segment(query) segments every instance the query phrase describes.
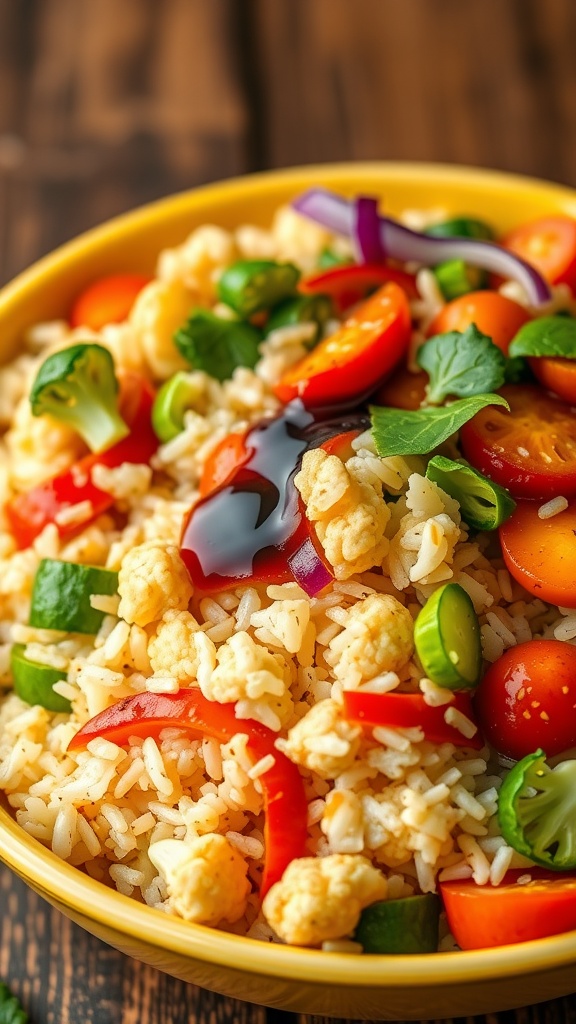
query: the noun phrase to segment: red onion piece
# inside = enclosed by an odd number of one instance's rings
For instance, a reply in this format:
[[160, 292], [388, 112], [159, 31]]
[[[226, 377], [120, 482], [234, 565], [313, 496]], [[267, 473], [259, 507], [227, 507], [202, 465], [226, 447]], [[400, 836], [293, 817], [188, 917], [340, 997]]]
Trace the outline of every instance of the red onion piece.
[[378, 264], [383, 263], [387, 257], [380, 235], [380, 221], [378, 213], [378, 199], [360, 195], [353, 204], [354, 218], [353, 241], [357, 263]]
[[333, 575], [320, 557], [311, 539], [307, 538], [294, 554], [288, 560], [289, 567], [295, 580], [310, 597], [314, 596], [333, 580]]
[[[458, 259], [519, 283], [525, 290], [530, 303], [535, 306], [543, 305], [551, 299], [551, 290], [544, 278], [528, 263], [494, 243], [482, 240], [461, 238], [437, 238], [412, 231], [391, 218], [379, 217], [380, 241], [388, 257], [404, 262], [416, 261], [426, 266], [434, 266], [444, 261]], [[302, 194], [292, 204], [297, 211], [336, 233], [352, 237], [355, 224], [354, 204], [326, 189], [315, 187]]]

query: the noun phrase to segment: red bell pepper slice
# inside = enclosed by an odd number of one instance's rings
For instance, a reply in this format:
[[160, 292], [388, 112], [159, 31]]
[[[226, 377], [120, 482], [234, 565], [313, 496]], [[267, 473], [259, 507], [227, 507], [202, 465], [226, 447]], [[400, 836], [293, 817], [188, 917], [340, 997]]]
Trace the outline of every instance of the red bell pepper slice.
[[348, 718], [370, 727], [381, 726], [396, 728], [408, 728], [421, 727], [427, 740], [436, 743], [449, 742], [457, 746], [481, 749], [484, 744], [478, 732], [469, 740], [457, 729], [445, 721], [444, 716], [447, 708], [454, 708], [475, 723], [470, 696], [463, 692], [454, 693], [454, 699], [450, 704], [439, 706], [432, 706], [426, 703], [421, 693], [388, 693], [382, 694], [358, 691], [345, 691], [343, 695], [345, 712]]
[[[17, 495], [6, 504], [5, 513], [19, 548], [27, 548], [48, 524], [56, 522], [60, 537], [70, 537], [112, 506], [115, 500], [113, 496], [96, 487], [91, 481], [91, 470], [96, 464], [114, 468], [124, 463], [148, 463], [158, 446], [158, 440], [151, 427], [151, 413], [154, 395], [151, 385], [137, 374], [125, 373], [121, 380], [120, 411], [132, 431], [127, 437], [100, 454], [88, 454], [75, 463], [70, 469], [40, 484], [31, 490]], [[83, 502], [90, 502], [85, 520], [62, 524], [57, 523], [58, 513]]]
[[338, 313], [343, 313], [352, 306], [366, 298], [369, 294], [388, 282], [392, 281], [401, 287], [411, 300], [418, 298], [415, 276], [399, 269], [379, 264], [352, 264], [333, 268], [303, 279], [298, 286], [298, 290], [305, 294], [325, 294], [330, 296]]
[[217, 488], [226, 484], [236, 470], [246, 462], [250, 453], [250, 449], [246, 447], [246, 440], [247, 432], [240, 433], [236, 432], [226, 435], [214, 448], [205, 461], [199, 486], [200, 497], [205, 497]]
[[406, 294], [395, 282], [388, 282], [362, 304], [344, 321], [336, 332], [323, 340], [305, 357], [286, 371], [274, 389], [277, 398], [286, 403], [299, 397], [307, 408], [319, 408], [344, 403], [354, 398], [360, 400], [371, 392], [393, 369], [407, 353], [411, 329], [411, 314]]
[[275, 764], [260, 777], [265, 804], [265, 861], [261, 889], [262, 897], [278, 881], [291, 860], [304, 856], [307, 833], [307, 803], [302, 779], [296, 765], [275, 747], [276, 734], [257, 721], [237, 719], [233, 704], [222, 704], [207, 700], [198, 689], [182, 689], [174, 694], [143, 693], [123, 699], [94, 717], [79, 730], [67, 746], [70, 751], [84, 748], [93, 738], [102, 737], [124, 746], [132, 736], [158, 736], [164, 728], [180, 728], [227, 743], [236, 733], [248, 734], [248, 748], [257, 761], [272, 753]]

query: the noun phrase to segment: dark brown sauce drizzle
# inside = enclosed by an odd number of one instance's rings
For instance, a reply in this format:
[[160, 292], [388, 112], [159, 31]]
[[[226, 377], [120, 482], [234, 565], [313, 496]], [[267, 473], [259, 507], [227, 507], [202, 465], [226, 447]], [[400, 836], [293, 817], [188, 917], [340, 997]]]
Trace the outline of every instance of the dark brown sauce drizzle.
[[280, 415], [260, 422], [247, 432], [245, 444], [250, 453], [248, 460], [234, 472], [233, 477], [194, 506], [185, 520], [181, 543], [181, 555], [196, 586], [203, 591], [219, 591], [238, 583], [251, 581], [282, 582], [292, 578], [287, 561], [309, 535], [307, 524], [300, 511], [298, 492], [293, 482], [306, 450], [320, 446], [335, 435], [353, 430], [361, 431], [369, 426], [368, 417], [352, 413], [323, 419], [305, 408], [300, 400], [295, 400], [285, 407]]

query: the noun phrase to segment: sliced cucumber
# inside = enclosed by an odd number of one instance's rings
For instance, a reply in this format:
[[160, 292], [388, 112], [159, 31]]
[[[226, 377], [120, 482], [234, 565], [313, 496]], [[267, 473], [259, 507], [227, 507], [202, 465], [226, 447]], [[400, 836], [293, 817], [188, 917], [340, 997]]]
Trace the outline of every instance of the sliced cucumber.
[[40, 563], [34, 582], [30, 618], [30, 623], [33, 627], [86, 634], [97, 634], [105, 614], [91, 607], [91, 595], [114, 595], [118, 586], [118, 573], [98, 567], [44, 558]]
[[437, 952], [438, 946], [440, 899], [436, 894], [426, 894], [375, 903], [363, 910], [353, 938], [362, 945], [365, 953], [380, 954], [416, 954]]
[[54, 684], [66, 678], [66, 673], [46, 665], [25, 658], [25, 645], [15, 644], [11, 652], [11, 666], [14, 690], [21, 699], [31, 705], [39, 705], [49, 710], [57, 712], [68, 712], [72, 709], [70, 701], [53, 690]]
[[482, 655], [479, 623], [470, 597], [459, 584], [450, 583], [441, 587], [433, 594], [417, 617], [414, 628], [414, 643], [425, 673], [438, 686], [456, 690], [473, 688], [479, 683], [482, 665]]

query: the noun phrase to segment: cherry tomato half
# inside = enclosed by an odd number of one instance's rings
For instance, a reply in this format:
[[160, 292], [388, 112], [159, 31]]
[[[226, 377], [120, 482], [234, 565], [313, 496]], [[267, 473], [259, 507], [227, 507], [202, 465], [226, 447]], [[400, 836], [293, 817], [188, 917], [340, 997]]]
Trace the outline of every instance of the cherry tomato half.
[[495, 345], [507, 354], [510, 343], [518, 331], [531, 317], [524, 307], [496, 291], [479, 291], [466, 294], [450, 302], [443, 307], [431, 323], [427, 332], [428, 336], [454, 331], [463, 332], [474, 322], [479, 331], [491, 338]]
[[[500, 885], [477, 885], [471, 878], [440, 883], [440, 890], [451, 931], [460, 947], [465, 950], [488, 948], [531, 940], [576, 929], [576, 876], [553, 874], [534, 868], [509, 871]], [[532, 879], [524, 884], [517, 884], [517, 878], [528, 873]]]
[[566, 283], [574, 290], [576, 286], [576, 219], [563, 215], [556, 215], [538, 219], [518, 227], [506, 236], [502, 243], [505, 247], [519, 256], [536, 268], [551, 284]]
[[558, 357], [540, 357], [527, 360], [535, 376], [543, 386], [553, 392], [565, 401], [571, 403], [576, 403], [576, 361], [571, 359]]
[[476, 717], [483, 735], [499, 753], [518, 760], [541, 747], [550, 758], [576, 745], [576, 648], [559, 640], [538, 639], [522, 643], [509, 649], [489, 667], [475, 692], [474, 700]]
[[501, 407], [490, 406], [480, 412], [462, 428], [460, 438], [464, 456], [472, 465], [497, 483], [508, 488], [514, 498], [548, 499], [558, 495], [571, 496], [576, 494], [576, 414], [564, 403], [548, 395], [535, 385], [505, 385], [499, 392], [510, 404], [510, 413]]
[[576, 575], [574, 561], [576, 546], [576, 505], [573, 501], [564, 511], [543, 520], [538, 515], [539, 503], [520, 500], [511, 518], [504, 523], [499, 530], [504, 560], [511, 575], [529, 591], [546, 602], [567, 607], [576, 607]]
[[144, 286], [150, 282], [151, 278], [140, 274], [118, 274], [98, 279], [90, 285], [76, 298], [71, 311], [69, 320], [72, 327], [87, 327], [97, 331], [109, 323], [119, 323], [128, 318], [135, 299]]
[[328, 406], [367, 394], [395, 367], [407, 350], [410, 336], [411, 325], [410, 310], [405, 292], [395, 282], [388, 282], [355, 310], [354, 314], [344, 321], [337, 331], [319, 343], [309, 355], [288, 370], [274, 389], [280, 400], [287, 403], [298, 396], [308, 408]]

